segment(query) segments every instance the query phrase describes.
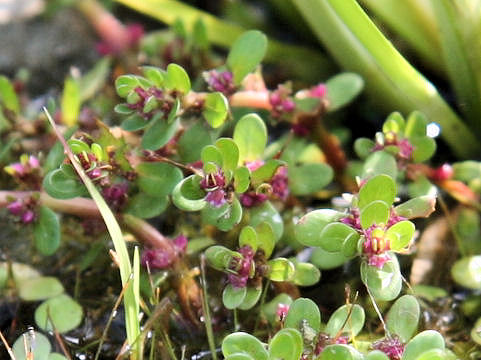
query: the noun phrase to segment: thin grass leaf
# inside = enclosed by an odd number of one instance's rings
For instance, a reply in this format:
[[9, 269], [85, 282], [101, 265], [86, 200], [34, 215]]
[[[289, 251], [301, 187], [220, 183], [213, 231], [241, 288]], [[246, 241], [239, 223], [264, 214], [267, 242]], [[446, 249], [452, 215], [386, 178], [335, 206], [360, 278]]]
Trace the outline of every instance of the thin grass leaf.
[[[113, 242], [117, 256], [121, 278], [122, 286], [125, 286], [132, 274], [132, 267], [126, 245], [119, 225], [114, 215], [101, 195], [95, 186], [76, 159], [71, 149], [57, 128], [54, 121], [46, 109], [44, 108], [47, 117], [56, 134], [58, 139], [62, 144], [68, 157], [97, 206], [103, 218]], [[136, 341], [140, 334], [140, 329], [138, 319], [139, 302], [138, 291], [134, 290], [135, 286], [131, 286], [125, 291], [124, 300], [126, 323], [126, 330], [128, 342], [131, 346], [131, 359], [138, 359], [140, 356], [139, 347]]]
[[369, 94], [389, 111], [398, 110], [406, 114], [418, 109], [426, 114], [431, 121], [436, 121], [442, 127], [442, 135], [444, 139], [459, 157], [468, 157], [477, 153], [481, 147], [479, 143], [472, 133], [446, 103], [441, 97], [433, 85], [428, 81], [407, 62], [384, 36], [369, 18], [355, 0], [338, 1], [334, 0], [297, 0], [295, 3], [319, 39], [341, 66], [348, 70], [357, 72], [363, 76], [366, 82], [366, 90]]

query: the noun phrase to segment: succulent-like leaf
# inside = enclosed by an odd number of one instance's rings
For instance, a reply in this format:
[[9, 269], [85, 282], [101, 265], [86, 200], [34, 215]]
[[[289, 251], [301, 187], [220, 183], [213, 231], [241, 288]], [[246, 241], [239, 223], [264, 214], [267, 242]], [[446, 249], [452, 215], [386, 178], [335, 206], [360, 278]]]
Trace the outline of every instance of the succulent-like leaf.
[[276, 334], [271, 340], [269, 344], [269, 359], [298, 360], [302, 354], [303, 350], [303, 339], [300, 332], [296, 329], [290, 328], [285, 328], [276, 333]]
[[328, 334], [332, 337], [335, 337], [339, 332], [346, 333], [350, 337], [355, 337], [362, 329], [364, 325], [365, 317], [365, 313], [363, 308], [357, 304], [352, 305], [344, 305], [337, 309], [331, 316], [324, 330]]
[[317, 333], [320, 331], [321, 321], [321, 315], [318, 307], [311, 299], [305, 298], [296, 299], [290, 306], [289, 310], [284, 323], [285, 327], [293, 328], [298, 330], [302, 328], [303, 324], [305, 323]]
[[346, 72], [347, 73], [341, 73], [331, 78], [326, 82], [327, 92], [327, 97], [329, 101], [328, 111], [335, 111], [350, 103], [364, 88], [364, 80], [358, 74]]
[[238, 288], [234, 287], [230, 284], [229, 284], [223, 289], [222, 299], [224, 306], [228, 309], [234, 309], [238, 307], [244, 300], [246, 296], [247, 288], [245, 287]]
[[237, 332], [228, 335], [224, 339], [222, 343], [222, 352], [225, 357], [235, 354], [242, 353], [248, 354], [257, 360], [268, 360], [268, 353], [263, 344], [255, 337], [247, 333], [241, 332]]
[[261, 158], [267, 143], [267, 129], [262, 119], [256, 114], [247, 114], [239, 120], [234, 129], [233, 138], [239, 149], [239, 164], [242, 165], [246, 162], [257, 160]]
[[319, 209], [308, 213], [299, 220], [295, 226], [295, 234], [297, 241], [308, 246], [321, 246], [322, 239], [321, 237], [321, 233], [325, 226], [346, 216], [345, 214], [331, 209]]
[[418, 326], [420, 311], [420, 307], [418, 302], [414, 296], [410, 295], [405, 295], [396, 300], [396, 301], [392, 306], [387, 315], [386, 326], [391, 333], [397, 335], [402, 343], [407, 343], [416, 331]]

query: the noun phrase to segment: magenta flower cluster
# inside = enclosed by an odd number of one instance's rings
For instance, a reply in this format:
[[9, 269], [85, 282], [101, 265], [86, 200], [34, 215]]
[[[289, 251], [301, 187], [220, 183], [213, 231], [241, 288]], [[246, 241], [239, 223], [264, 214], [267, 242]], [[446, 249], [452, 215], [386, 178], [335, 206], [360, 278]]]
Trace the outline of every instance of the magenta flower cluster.
[[184, 235], [180, 235], [172, 240], [173, 243], [174, 253], [165, 251], [164, 249], [144, 249], [141, 259], [141, 263], [144, 267], [148, 267], [153, 270], [161, 270], [166, 269], [171, 266], [174, 261], [176, 257], [185, 253], [187, 246], [188, 239]]
[[220, 169], [217, 173], [206, 174], [200, 183], [200, 187], [207, 192], [205, 199], [211, 206], [216, 207], [220, 207], [227, 202], [226, 197], [226, 192], [224, 188], [226, 185], [225, 177]]
[[146, 119], [150, 119], [153, 115], [153, 111], [144, 112], [144, 108], [146, 104], [149, 99], [154, 98], [160, 102], [161, 101], [164, 103], [162, 104], [164, 113], [169, 113], [171, 105], [164, 101], [164, 93], [159, 89], [155, 87], [152, 87], [148, 89], [144, 89], [140, 87], [133, 89], [139, 98], [137, 102], [126, 104], [132, 110], [136, 110], [138, 114], [142, 116]]
[[235, 288], [241, 288], [246, 287], [254, 262], [254, 256], [255, 254], [253, 250], [250, 246], [247, 245], [242, 247], [237, 251], [243, 256], [240, 258], [234, 257], [231, 262], [229, 268], [232, 272], [228, 276], [229, 283]]
[[18, 220], [24, 224], [30, 224], [34, 222], [36, 218], [35, 208], [37, 203], [32, 199], [25, 199], [27, 200], [20, 199], [16, 199], [8, 204], [6, 208], [13, 215], [18, 218]]
[[284, 86], [280, 85], [277, 89], [271, 92], [269, 96], [269, 101], [272, 108], [271, 113], [273, 117], [278, 119], [290, 114], [294, 112], [295, 108], [295, 103], [289, 95], [290, 94], [290, 90]]
[[390, 360], [401, 360], [402, 356], [404, 352], [405, 345], [401, 343], [398, 337], [389, 337], [377, 341], [372, 344], [372, 348], [376, 350], [382, 351], [384, 353], [388, 356]]
[[233, 76], [232, 72], [228, 71], [224, 71], [210, 70], [212, 71], [204, 72], [203, 75], [205, 80], [211, 90], [223, 93], [224, 95], [229, 96], [233, 94], [236, 90], [233, 80]]

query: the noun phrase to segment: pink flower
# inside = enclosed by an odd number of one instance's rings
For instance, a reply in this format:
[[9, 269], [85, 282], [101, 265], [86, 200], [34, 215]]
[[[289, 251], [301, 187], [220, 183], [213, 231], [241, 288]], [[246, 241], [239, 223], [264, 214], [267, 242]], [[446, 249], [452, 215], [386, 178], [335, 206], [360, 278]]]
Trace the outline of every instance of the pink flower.
[[272, 91], [269, 97], [269, 101], [272, 108], [271, 113], [274, 118], [281, 118], [292, 113], [295, 109], [295, 102], [289, 97], [290, 91], [286, 86], [279, 85], [276, 90]]
[[402, 356], [404, 352], [405, 345], [400, 342], [399, 338], [394, 337], [392, 338], [385, 338], [377, 341], [372, 344], [372, 348], [376, 350], [380, 350], [388, 356], [390, 360], [401, 360]]
[[327, 87], [325, 84], [321, 83], [313, 87], [309, 90], [309, 96], [312, 97], [322, 98], [326, 96], [327, 94]]
[[212, 70], [204, 73], [203, 72], [203, 76], [208, 85], [211, 90], [220, 92], [227, 96], [232, 95], [236, 90], [233, 80], [233, 74], [229, 71], [222, 71]]
[[266, 201], [268, 198], [267, 194], [262, 193], [257, 193], [253, 191], [251, 191], [240, 195], [240, 201], [243, 206], [248, 208], [256, 206], [261, 204]]
[[283, 321], [287, 315], [290, 306], [286, 304], [280, 303], [279, 303], [277, 307], [276, 313], [277, 317], [279, 317], [280, 320]]
[[253, 160], [255, 161], [246, 162], [245, 165], [248, 169], [252, 172], [256, 170], [262, 166], [263, 166], [265, 162], [262, 160]]
[[175, 257], [185, 253], [187, 245], [188, 239], [184, 235], [180, 235], [172, 240], [175, 251], [175, 255], [163, 249], [145, 249], [142, 255], [141, 260], [141, 264], [146, 267], [148, 263], [149, 269], [165, 269], [172, 265], [173, 260], [174, 262]]
[[366, 256], [368, 260], [368, 264], [371, 266], [374, 266], [380, 269], [384, 266], [385, 263], [391, 259], [389, 255], [386, 252], [390, 250], [390, 241], [384, 237], [385, 233], [383, 228], [373, 225], [364, 231], [365, 239], [362, 245], [363, 252]]
[[228, 279], [231, 285], [236, 288], [241, 288], [246, 286], [251, 270], [253, 263], [253, 259], [255, 254], [253, 250], [250, 246], [246, 245], [239, 249], [238, 251], [242, 256], [242, 258], [233, 258], [231, 263], [229, 267], [234, 273], [228, 274]]
[[285, 201], [289, 193], [288, 183], [287, 166], [283, 166], [278, 168], [275, 174], [272, 178], [270, 182], [272, 189], [272, 193], [280, 199]]
[[8, 204], [6, 208], [8, 209], [11, 214], [16, 216], [20, 216], [24, 210], [24, 206], [22, 202], [20, 200], [16, 200]]
[[224, 190], [222, 189], [218, 189], [211, 191], [206, 195], [205, 200], [206, 201], [212, 206], [217, 208], [222, 206], [223, 205], [227, 202], [225, 196], [226, 195]]

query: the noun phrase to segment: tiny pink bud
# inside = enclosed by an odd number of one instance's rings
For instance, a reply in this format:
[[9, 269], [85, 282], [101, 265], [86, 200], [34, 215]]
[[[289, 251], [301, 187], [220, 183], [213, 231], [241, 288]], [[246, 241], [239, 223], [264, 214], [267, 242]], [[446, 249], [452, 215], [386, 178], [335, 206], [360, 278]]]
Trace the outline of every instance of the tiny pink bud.
[[40, 165], [39, 160], [34, 156], [29, 156], [28, 161], [28, 165], [33, 169], [38, 168]]
[[282, 322], [284, 320], [287, 315], [290, 306], [286, 304], [280, 303], [279, 303], [277, 307], [276, 314]]
[[309, 92], [309, 94], [311, 97], [315, 97], [322, 98], [327, 95], [327, 88], [325, 84], [321, 83], [316, 86], [312, 87]]
[[177, 251], [182, 252], [182, 253], [186, 251], [188, 241], [187, 237], [183, 235], [178, 235], [173, 241], [175, 247]]
[[24, 212], [21, 217], [21, 221], [25, 224], [29, 224], [33, 222], [35, 218], [35, 214], [32, 210], [28, 210]]
[[12, 202], [7, 205], [7, 208], [11, 214], [16, 216], [20, 216], [23, 211], [23, 203], [19, 200], [17, 200]]

